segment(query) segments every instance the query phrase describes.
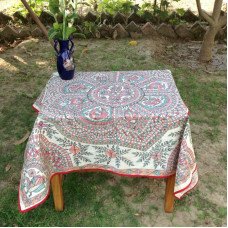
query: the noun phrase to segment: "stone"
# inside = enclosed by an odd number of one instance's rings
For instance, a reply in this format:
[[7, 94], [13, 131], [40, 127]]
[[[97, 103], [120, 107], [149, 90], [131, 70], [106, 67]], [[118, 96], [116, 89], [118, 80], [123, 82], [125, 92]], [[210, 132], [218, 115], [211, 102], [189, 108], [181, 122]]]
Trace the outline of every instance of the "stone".
[[44, 35], [41, 30], [37, 27], [37, 28], [34, 29], [31, 33], [32, 36], [35, 37], [43, 37]]
[[173, 39], [177, 38], [177, 36], [174, 30], [171, 25], [170, 25], [163, 23], [158, 27], [157, 32], [162, 35], [170, 38], [175, 38]]
[[186, 11], [185, 11], [184, 15], [181, 17], [182, 19], [188, 22], [195, 22], [199, 20], [199, 18], [189, 9]]
[[127, 19], [126, 18], [122, 13], [118, 12], [117, 12], [113, 18], [113, 22], [116, 24], [120, 23], [121, 24], [126, 24]]
[[189, 30], [187, 25], [185, 24], [182, 24], [178, 25], [175, 27], [175, 31], [178, 36], [183, 39], [187, 39], [189, 40], [193, 38], [193, 35], [190, 30]]
[[100, 37], [104, 38], [108, 38], [113, 36], [112, 35], [114, 30], [112, 27], [112, 26], [104, 24], [103, 24], [99, 26], [98, 30], [100, 34]]
[[102, 12], [100, 16], [101, 22], [102, 23], [108, 24], [112, 24], [113, 20], [112, 15], [108, 14], [109, 13]]
[[138, 13], [133, 12], [128, 18], [127, 22], [129, 23], [133, 21], [134, 22], [137, 24], [140, 24], [145, 22], [146, 21], [137, 14]]
[[190, 30], [193, 35], [195, 40], [203, 40], [203, 38], [206, 32], [206, 28], [198, 21], [194, 23], [190, 29]]
[[134, 23], [136, 22], [131, 21], [126, 27], [126, 31], [130, 32], [128, 33], [132, 32], [136, 32], [140, 33], [141, 31], [139, 26]]
[[53, 16], [52, 16], [48, 13], [44, 11], [42, 11], [39, 17], [40, 21], [45, 25], [52, 25], [55, 21]]
[[20, 31], [18, 35], [19, 35], [19, 38], [23, 39], [30, 36], [30, 32], [29, 28], [25, 27], [23, 27]]
[[2, 25], [6, 25], [13, 19], [9, 16], [4, 14], [5, 13], [0, 12], [0, 24]]
[[28, 22], [27, 18], [24, 17], [21, 12], [17, 11], [13, 14], [14, 19], [17, 21], [19, 20], [24, 24], [28, 23]]
[[116, 24], [113, 28], [113, 30], [117, 32], [117, 37], [115, 38], [125, 38], [129, 36], [129, 34], [125, 29], [119, 22], [118, 24]]
[[149, 22], [148, 22], [141, 27], [141, 32], [142, 30], [143, 35], [148, 36], [157, 36], [158, 34], [158, 33], [151, 23]]
[[142, 33], [134, 32], [130, 32], [130, 37], [134, 40], [142, 38]]
[[84, 19], [85, 21], [94, 22], [97, 20], [97, 16], [91, 12], [89, 11], [85, 17]]
[[7, 41], [12, 42], [17, 38], [18, 38], [18, 32], [11, 26], [7, 25], [1, 32], [0, 35], [0, 39], [3, 40]]

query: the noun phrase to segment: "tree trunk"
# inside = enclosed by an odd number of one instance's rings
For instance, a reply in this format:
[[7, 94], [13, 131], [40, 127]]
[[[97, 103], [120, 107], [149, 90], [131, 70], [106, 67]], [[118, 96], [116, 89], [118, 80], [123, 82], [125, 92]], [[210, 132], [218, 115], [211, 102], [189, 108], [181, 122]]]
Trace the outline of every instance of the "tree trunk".
[[216, 27], [210, 26], [207, 31], [205, 35], [204, 36], [203, 41], [200, 52], [199, 59], [199, 60], [203, 62], [207, 62], [211, 60], [212, 58], [212, 52], [214, 44], [215, 37], [218, 31], [218, 28]]

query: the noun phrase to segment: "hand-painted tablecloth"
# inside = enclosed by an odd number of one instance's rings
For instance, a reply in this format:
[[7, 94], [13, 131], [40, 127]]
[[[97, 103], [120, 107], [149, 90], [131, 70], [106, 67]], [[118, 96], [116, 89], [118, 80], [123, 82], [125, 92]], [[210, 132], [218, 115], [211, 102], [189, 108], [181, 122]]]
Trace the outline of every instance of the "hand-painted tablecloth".
[[57, 73], [54, 73], [39, 97], [33, 106], [39, 113], [28, 141], [24, 157], [24, 161], [19, 190], [19, 203], [20, 211], [25, 212], [44, 202], [49, 194], [50, 178], [57, 173], [65, 173], [83, 170], [102, 170], [128, 176], [142, 176], [158, 178], [164, 178], [176, 173], [175, 190], [174, 194], [178, 199], [195, 186], [198, 180], [194, 151], [192, 144], [189, 120], [189, 112], [180, 96], [170, 71], [165, 69], [156, 71], [130, 71], [108, 72], [77, 72], [73, 80], [67, 81], [61, 80]]

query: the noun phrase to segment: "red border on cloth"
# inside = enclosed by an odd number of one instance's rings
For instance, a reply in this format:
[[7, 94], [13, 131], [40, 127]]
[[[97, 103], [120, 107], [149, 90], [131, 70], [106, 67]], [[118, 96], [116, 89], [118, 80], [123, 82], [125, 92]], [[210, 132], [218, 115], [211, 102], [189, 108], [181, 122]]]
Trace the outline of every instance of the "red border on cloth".
[[39, 113], [39, 110], [37, 109], [32, 105], [32, 109], [37, 113]]
[[[50, 178], [50, 182], [54, 175], [61, 174], [67, 174], [75, 172], [106, 172], [121, 176], [130, 177], [134, 178], [135, 177], [142, 178], [146, 178], [161, 179], [170, 177], [176, 174], [173, 174], [165, 176], [150, 176], [134, 174], [133, 175], [127, 174], [118, 173], [114, 171], [102, 169], [96, 168], [94, 169], [89, 169], [69, 170], [69, 171], [53, 173]], [[18, 206], [19, 210], [21, 213], [25, 213], [37, 207], [42, 204], [46, 201], [50, 194], [50, 185], [48, 191], [48, 192], [46, 196], [42, 201], [35, 205], [27, 209], [23, 210], [21, 209], [20, 202], [20, 186], [19, 184], [18, 193]], [[178, 199], [183, 199], [181, 198], [185, 195], [197, 185], [198, 181], [198, 179], [194, 187], [190, 189], [189, 190], [189, 191], [185, 192], [180, 198], [176, 197]], [[175, 194], [185, 190], [190, 186], [191, 182], [190, 183], [187, 187], [186, 187], [181, 190], [174, 192], [174, 196]], [[192, 172], [194, 173], [197, 169], [197, 168]]]
[[[165, 176], [150, 176], [135, 174], [127, 174], [119, 173], [114, 171], [102, 169], [97, 168], [93, 169], [89, 168], [91, 169], [84, 169], [72, 170], [60, 172], [53, 173], [50, 178], [50, 182], [54, 175], [61, 174], [67, 174], [75, 172], [106, 172], [121, 176], [130, 177], [135, 178], [133, 177], [144, 178], [161, 179], [170, 177], [176, 174], [173, 174]], [[18, 193], [18, 204], [19, 210], [22, 214], [23, 213], [27, 212], [37, 207], [42, 204], [46, 201], [50, 194], [50, 185], [49, 188], [47, 195], [42, 201], [35, 205], [27, 209], [23, 210], [21, 208], [20, 203], [20, 199], [19, 195], [20, 191], [20, 186], [19, 184]]]
[[[187, 191], [180, 197], [175, 196], [175, 198], [180, 200], [180, 199], [184, 198], [182, 197], [184, 196], [190, 191], [195, 188], [198, 183], [198, 178], [197, 181], [193, 187]], [[192, 179], [191, 182], [184, 188], [175, 192], [174, 191], [174, 195], [183, 191], [190, 187], [192, 183]], [[192, 171], [192, 176], [198, 169], [197, 168], [197, 164], [193, 172]]]

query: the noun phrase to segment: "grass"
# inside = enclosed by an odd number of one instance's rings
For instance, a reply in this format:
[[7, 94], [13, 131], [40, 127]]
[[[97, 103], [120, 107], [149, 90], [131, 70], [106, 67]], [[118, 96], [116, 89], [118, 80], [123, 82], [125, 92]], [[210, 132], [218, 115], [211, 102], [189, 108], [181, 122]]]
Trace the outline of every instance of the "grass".
[[[217, 192], [225, 199], [226, 191], [226, 176], [223, 172], [227, 165], [220, 165], [226, 163], [226, 152], [218, 147], [225, 141], [224, 128], [226, 121], [226, 82], [220, 82], [225, 76], [226, 72], [220, 72], [219, 76], [209, 78], [203, 70], [190, 70], [184, 67], [176, 68], [150, 56], [147, 45], [149, 40], [141, 40], [136, 48], [128, 45], [128, 40], [112, 41], [105, 40], [77, 41], [76, 46], [75, 58], [77, 62], [77, 71], [130, 70], [170, 69], [173, 73], [178, 88], [184, 101], [191, 111], [191, 118], [193, 138], [200, 174], [200, 183], [198, 188], [180, 201], [176, 201], [174, 215], [166, 215], [163, 211], [164, 183], [160, 180], [149, 180], [145, 178], [125, 178], [103, 173], [74, 173], [67, 175], [64, 181], [64, 194], [65, 208], [64, 212], [59, 213], [54, 210], [52, 196], [42, 205], [28, 213], [22, 214], [18, 212], [17, 203], [17, 189], [20, 178], [20, 173], [23, 163], [23, 155], [26, 143], [15, 146], [14, 142], [23, 137], [27, 130], [31, 131], [36, 115], [31, 106], [48, 80], [51, 73], [55, 68], [55, 63], [53, 51], [47, 41], [29, 41], [23, 45], [8, 51], [0, 56], [0, 100], [1, 104], [0, 111], [0, 157], [0, 225], [5, 226], [154, 226], [159, 219], [169, 222], [176, 216], [180, 216], [185, 212], [189, 213], [189, 217], [185, 217], [187, 225], [207, 226], [212, 225], [221, 226], [226, 223], [226, 207], [215, 197]], [[214, 160], [219, 161], [215, 171], [208, 177], [206, 172], [215, 169]], [[200, 147], [203, 145], [212, 145], [213, 151], [210, 147], [205, 151]], [[11, 169], [6, 172], [5, 167], [10, 163]], [[179, 226], [178, 223], [171, 222], [173, 226]], [[209, 189], [211, 194], [207, 193], [204, 189]], [[211, 158], [215, 153], [216, 159]], [[204, 153], [208, 153], [205, 160]]]

